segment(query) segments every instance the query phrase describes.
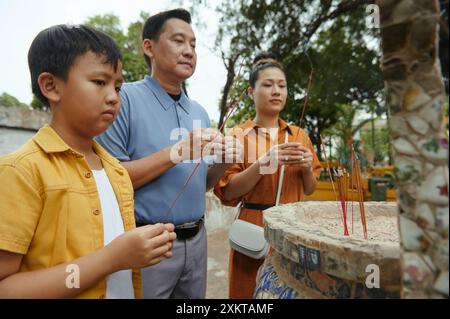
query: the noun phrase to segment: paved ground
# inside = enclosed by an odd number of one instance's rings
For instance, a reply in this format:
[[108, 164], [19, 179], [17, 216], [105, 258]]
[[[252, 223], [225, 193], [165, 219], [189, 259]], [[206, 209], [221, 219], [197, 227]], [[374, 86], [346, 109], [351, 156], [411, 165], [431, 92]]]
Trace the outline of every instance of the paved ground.
[[228, 229], [220, 229], [208, 232], [208, 277], [206, 299], [228, 299], [228, 266], [229, 250], [230, 250], [228, 242]]

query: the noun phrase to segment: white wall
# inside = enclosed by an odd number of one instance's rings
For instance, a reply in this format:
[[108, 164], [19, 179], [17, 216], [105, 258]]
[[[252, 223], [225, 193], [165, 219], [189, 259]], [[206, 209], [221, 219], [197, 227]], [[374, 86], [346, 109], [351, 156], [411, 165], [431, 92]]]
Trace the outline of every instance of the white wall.
[[21, 130], [17, 129], [3, 128], [0, 127], [0, 156], [10, 153], [16, 150], [21, 146], [36, 133], [32, 131]]

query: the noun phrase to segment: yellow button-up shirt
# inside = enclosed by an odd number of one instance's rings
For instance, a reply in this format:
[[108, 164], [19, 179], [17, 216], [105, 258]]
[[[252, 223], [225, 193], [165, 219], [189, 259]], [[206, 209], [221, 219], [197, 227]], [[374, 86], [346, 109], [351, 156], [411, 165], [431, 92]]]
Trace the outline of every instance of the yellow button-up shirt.
[[[95, 181], [90, 168], [84, 156], [70, 148], [51, 127], [45, 126], [29, 141], [14, 153], [0, 157], [0, 250], [3, 250], [24, 255], [19, 272], [32, 271], [51, 267], [77, 259], [104, 247], [103, 219], [100, 201]], [[135, 228], [133, 190], [132, 183], [126, 170], [120, 165], [119, 161], [107, 153], [95, 140], [93, 146], [96, 153], [100, 158], [115, 193], [120, 209], [125, 231]], [[77, 296], [79, 298], [104, 298], [106, 294], [106, 278], [103, 278], [99, 283]], [[140, 271], [136, 269], [133, 273], [133, 284], [136, 298], [142, 297]]]

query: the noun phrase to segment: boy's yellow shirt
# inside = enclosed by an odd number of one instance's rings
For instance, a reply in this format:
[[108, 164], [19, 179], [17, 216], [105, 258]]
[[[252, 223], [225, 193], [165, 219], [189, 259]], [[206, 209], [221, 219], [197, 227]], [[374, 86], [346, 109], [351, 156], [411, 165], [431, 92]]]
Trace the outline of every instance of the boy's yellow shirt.
[[[104, 247], [103, 220], [100, 201], [93, 175], [84, 156], [71, 149], [50, 126], [45, 126], [29, 141], [17, 151], [0, 158], [0, 250], [3, 250], [24, 255], [19, 272], [33, 271], [47, 268], [74, 260]], [[135, 228], [133, 188], [128, 174], [124, 167], [94, 140], [94, 150], [101, 159], [115, 193], [121, 212], [125, 231]], [[106, 298], [106, 277], [97, 284], [76, 297], [83, 298]], [[140, 270], [133, 270], [133, 282], [136, 298], [142, 298]]]

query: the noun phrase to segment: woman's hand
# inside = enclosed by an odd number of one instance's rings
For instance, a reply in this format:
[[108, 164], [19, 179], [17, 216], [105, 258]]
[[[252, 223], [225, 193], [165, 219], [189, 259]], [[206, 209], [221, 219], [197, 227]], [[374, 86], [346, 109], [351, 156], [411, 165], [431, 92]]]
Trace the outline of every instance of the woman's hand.
[[291, 165], [298, 162], [301, 158], [303, 153], [300, 149], [300, 143], [292, 142], [287, 142], [289, 143], [279, 144], [274, 146], [266, 153], [258, 159], [259, 164], [262, 170], [260, 174], [274, 174], [280, 165]]
[[297, 165], [299, 166], [305, 171], [311, 170], [312, 166], [313, 156], [311, 150], [301, 145], [299, 145], [296, 150], [296, 151], [295, 155], [286, 155], [286, 157], [284, 163], [286, 165]]
[[276, 167], [279, 165], [288, 165], [292, 166], [297, 165], [301, 167], [305, 171], [311, 170], [313, 158], [313, 155], [311, 151], [300, 143], [294, 142], [290, 142], [288, 143], [280, 144], [276, 145], [270, 149], [267, 153], [262, 156], [258, 161], [262, 167]]

